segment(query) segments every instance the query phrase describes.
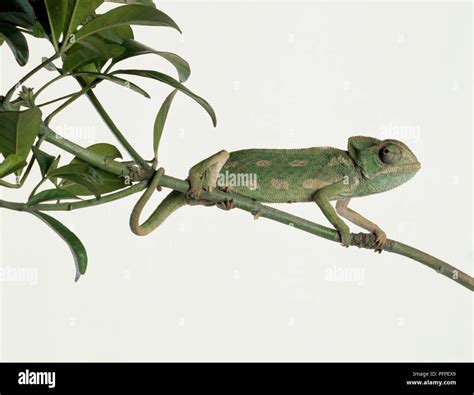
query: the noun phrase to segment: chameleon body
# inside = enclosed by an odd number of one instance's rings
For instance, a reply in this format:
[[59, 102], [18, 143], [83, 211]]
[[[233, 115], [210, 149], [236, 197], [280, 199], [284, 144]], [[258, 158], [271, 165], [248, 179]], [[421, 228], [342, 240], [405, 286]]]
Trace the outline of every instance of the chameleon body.
[[[237, 151], [230, 153], [224, 150], [198, 163], [190, 169], [188, 177], [190, 188], [188, 194], [172, 191], [143, 225], [139, 225], [138, 219], [144, 205], [155, 188], [149, 188], [137, 204], [131, 217], [131, 227], [133, 232], [140, 235], [148, 234], [159, 225], [176, 209], [186, 204], [214, 205], [216, 203], [198, 199], [202, 190], [210, 191], [216, 187], [265, 203], [315, 202], [339, 233], [343, 246], [349, 246], [351, 242], [350, 229], [341, 217], [375, 234], [379, 249], [387, 239], [385, 233], [376, 225], [348, 207], [349, 199], [382, 192], [395, 188], [412, 178], [420, 168], [417, 158], [405, 144], [397, 140], [380, 140], [370, 137], [356, 136], [349, 138], [347, 151], [329, 147], [317, 147], [301, 149], [250, 149]], [[219, 207], [228, 209], [232, 207], [223, 202]], [[337, 201], [335, 209], [329, 201]]]

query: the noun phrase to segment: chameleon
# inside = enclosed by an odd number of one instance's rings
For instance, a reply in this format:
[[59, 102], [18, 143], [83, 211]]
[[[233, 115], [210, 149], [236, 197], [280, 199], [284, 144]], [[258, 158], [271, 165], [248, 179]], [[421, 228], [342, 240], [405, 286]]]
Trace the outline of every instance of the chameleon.
[[[351, 235], [349, 227], [342, 218], [373, 233], [376, 240], [376, 251], [380, 251], [387, 239], [385, 232], [377, 225], [347, 206], [351, 199], [388, 191], [408, 181], [417, 173], [421, 166], [415, 155], [403, 142], [392, 139], [381, 140], [376, 138], [363, 136], [353, 136], [348, 139], [347, 151], [330, 147], [316, 147], [296, 149], [247, 149], [230, 152], [222, 150], [190, 168], [187, 179], [191, 187], [187, 193], [171, 191], [158, 206], [147, 221], [139, 226], [139, 217], [144, 206], [158, 185], [158, 181], [165, 170], [160, 169], [134, 208], [130, 218], [130, 228], [136, 235], [146, 235], [158, 227], [176, 210], [185, 205], [215, 205], [224, 209], [232, 209], [232, 204], [228, 202], [215, 202], [199, 199], [202, 191], [210, 192], [217, 187], [225, 191], [241, 195], [262, 203], [281, 203], [314, 202], [338, 232], [343, 246], [348, 247], [351, 243]], [[330, 202], [336, 201], [335, 208]]]

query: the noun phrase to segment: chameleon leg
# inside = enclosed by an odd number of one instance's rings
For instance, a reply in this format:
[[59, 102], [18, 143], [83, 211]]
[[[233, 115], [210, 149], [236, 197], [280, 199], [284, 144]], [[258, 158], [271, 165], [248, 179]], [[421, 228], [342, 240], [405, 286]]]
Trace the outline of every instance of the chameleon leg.
[[339, 233], [341, 240], [343, 246], [348, 247], [351, 243], [351, 237], [350, 230], [346, 223], [340, 218], [332, 205], [331, 206], [330, 200], [348, 188], [343, 182], [338, 182], [317, 190], [314, 196], [314, 200], [329, 221]]
[[[227, 211], [232, 209], [235, 208], [235, 204], [232, 198], [225, 198], [227, 199], [220, 202], [217, 202], [216, 205], [219, 208]], [[230, 189], [228, 186], [220, 186], [219, 189], [224, 192], [227, 193], [231, 190]]]
[[[376, 237], [377, 246], [380, 248], [383, 246], [387, 238], [385, 232], [376, 225], [358, 213], [348, 207], [350, 199], [344, 199], [342, 200], [338, 200], [336, 204], [336, 210], [338, 214], [355, 224], [373, 233]], [[382, 251], [378, 249], [377, 251]]]
[[217, 153], [193, 166], [189, 172], [188, 178], [191, 187], [188, 193], [190, 197], [198, 197], [203, 189], [209, 192], [215, 187], [219, 173], [221, 169], [228, 159], [230, 154], [226, 150], [222, 150]]
[[184, 193], [173, 191], [167, 195], [150, 216], [141, 226], [139, 223], [139, 218], [144, 207], [156, 189], [160, 179], [164, 172], [164, 171], [161, 167], [155, 174], [148, 187], [136, 204], [130, 216], [130, 227], [133, 233], [140, 236], [147, 235], [164, 222], [168, 217], [171, 214], [179, 208], [187, 204], [187, 200]]

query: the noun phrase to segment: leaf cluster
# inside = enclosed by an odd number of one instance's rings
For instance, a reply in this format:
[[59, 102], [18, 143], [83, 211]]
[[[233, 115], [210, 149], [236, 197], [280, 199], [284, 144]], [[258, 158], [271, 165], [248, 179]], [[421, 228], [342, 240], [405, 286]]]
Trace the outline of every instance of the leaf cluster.
[[[35, 205], [46, 202], [77, 201], [83, 196], [93, 196], [98, 200], [103, 195], [126, 188], [127, 184], [123, 178], [76, 157], [68, 163], [61, 164], [61, 156], [56, 157], [41, 149], [42, 140], [40, 132], [42, 125], [48, 125], [52, 118], [84, 94], [94, 98], [92, 91], [99, 84], [105, 81], [118, 84], [149, 99], [149, 93], [128, 78], [140, 77], [168, 85], [172, 90], [159, 108], [154, 124], [151, 128], [153, 132], [151, 148], [154, 155], [153, 163], [157, 163], [159, 145], [169, 111], [177, 92], [183, 93], [202, 107], [216, 126], [216, 115], [209, 103], [184, 85], [191, 73], [189, 64], [180, 56], [171, 52], [156, 50], [136, 40], [134, 36], [133, 26], [152, 26], [170, 28], [182, 33], [173, 19], [157, 8], [152, 0], [1, 0], [0, 5], [0, 45], [7, 44], [19, 66], [27, 65], [30, 57], [27, 36], [49, 41], [53, 52], [52, 56], [43, 58], [43, 62], [27, 74], [0, 99], [0, 152], [3, 156], [0, 166], [0, 182], [2, 186], [13, 185], [3, 179], [10, 175], [16, 175], [18, 188], [22, 185], [35, 162], [39, 167], [41, 178], [31, 192], [27, 205], [32, 213], [46, 223], [67, 242], [76, 260], [77, 277], [85, 272], [87, 265], [87, 255], [81, 242], [73, 233], [55, 219], [35, 209]], [[125, 59], [152, 54], [164, 59], [176, 69], [176, 78], [157, 70], [125, 69], [116, 67]], [[38, 97], [50, 86], [64, 78], [75, 78], [82, 89], [38, 105]], [[122, 160], [122, 153], [114, 145], [104, 142], [87, 147], [88, 151], [111, 160]], [[135, 162], [139, 163], [141, 159], [108, 116], [104, 116], [106, 122]], [[46, 84], [38, 88], [25, 87], [24, 83], [34, 74], [40, 71], [56, 74]], [[57, 102], [62, 103], [45, 117], [43, 113], [45, 108]], [[95, 106], [102, 116], [105, 112], [100, 103]], [[19, 87], [23, 87], [17, 98], [12, 97]], [[47, 182], [52, 186], [48, 189], [41, 189]], [[103, 7], [104, 3], [110, 3], [108, 7]]]

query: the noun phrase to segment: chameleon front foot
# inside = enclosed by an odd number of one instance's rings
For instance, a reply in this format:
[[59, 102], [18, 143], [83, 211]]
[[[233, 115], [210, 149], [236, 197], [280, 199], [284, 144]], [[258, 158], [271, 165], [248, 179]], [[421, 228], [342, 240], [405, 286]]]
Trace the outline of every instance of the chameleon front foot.
[[340, 234], [341, 242], [342, 246], [346, 247], [346, 248], [350, 246], [352, 242], [352, 237], [349, 228], [345, 229], [338, 230], [339, 236]]
[[384, 245], [387, 240], [387, 237], [384, 231], [379, 228], [373, 231], [374, 236], [375, 234], [376, 240], [376, 245], [375, 252], [381, 253]]

